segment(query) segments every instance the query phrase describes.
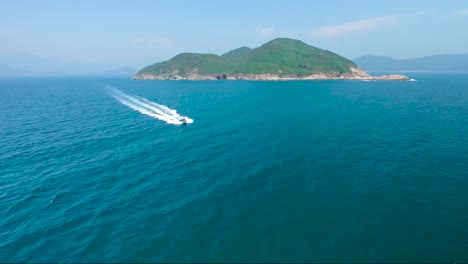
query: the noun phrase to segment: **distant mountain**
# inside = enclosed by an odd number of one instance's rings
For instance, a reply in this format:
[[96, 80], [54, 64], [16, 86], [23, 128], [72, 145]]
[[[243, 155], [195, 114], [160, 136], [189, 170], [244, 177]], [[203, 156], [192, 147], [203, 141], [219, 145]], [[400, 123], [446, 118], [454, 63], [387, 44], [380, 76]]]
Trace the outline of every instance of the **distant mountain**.
[[389, 57], [368, 55], [355, 59], [354, 61], [361, 69], [369, 71], [437, 71], [441, 72], [448, 71], [468, 71], [468, 54], [456, 54], [452, 55], [440, 55], [428, 56], [410, 59], [394, 59]]
[[204, 79], [307, 79], [343, 79], [372, 78], [363, 72], [351, 61], [332, 52], [311, 46], [299, 40], [284, 38], [277, 38], [254, 49], [246, 47], [239, 48], [220, 56], [213, 54], [182, 53], [169, 60], [146, 67], [139, 71], [133, 78], [138, 79], [193, 79], [197, 80]]
[[12, 52], [8, 53], [3, 51], [0, 55], [0, 64], [7, 65], [12, 68], [19, 69], [29, 74], [27, 75], [38, 75], [42, 76], [53, 75], [89, 75], [87, 74], [96, 75], [104, 74], [127, 75], [133, 75], [139, 70], [135, 68], [127, 67], [112, 68], [117, 62], [84, 62], [64, 60], [59, 58], [47, 56], [41, 56], [28, 53]]
[[37, 55], [28, 53], [14, 52], [6, 53], [8, 52], [0, 53], [0, 63], [5, 64], [13, 68], [21, 69], [26, 72], [40, 75], [61, 74], [67, 72], [69, 69], [71, 64], [67, 62], [57, 58]]
[[114, 75], [126, 75], [131, 76], [137, 73], [139, 68], [131, 67], [124, 66], [122, 67], [115, 68], [103, 73], [103, 74]]
[[0, 77], [6, 77], [17, 76], [21, 76], [26, 74], [28, 73], [23, 70], [19, 69], [3, 64], [0, 64]]
[[213, 54], [181, 53], [169, 60], [151, 65], [142, 69], [135, 75], [133, 79], [178, 80], [182, 79], [197, 80], [229, 79], [234, 80], [238, 79], [247, 80], [287, 80], [306, 79], [310, 80], [323, 79], [339, 79], [410, 80], [405, 76], [397, 75], [373, 77], [364, 72], [353, 62], [332, 52], [311, 46], [301, 41], [287, 38], [277, 38], [254, 49], [243, 47], [228, 52], [220, 56]]

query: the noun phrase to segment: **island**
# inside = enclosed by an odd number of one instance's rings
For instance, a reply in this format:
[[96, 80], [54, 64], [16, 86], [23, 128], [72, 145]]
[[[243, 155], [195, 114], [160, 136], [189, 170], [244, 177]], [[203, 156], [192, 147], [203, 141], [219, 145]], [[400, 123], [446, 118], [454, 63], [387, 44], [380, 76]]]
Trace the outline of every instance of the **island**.
[[407, 76], [398, 75], [371, 76], [361, 69], [353, 62], [332, 52], [311, 46], [299, 40], [284, 38], [277, 38], [253, 49], [246, 47], [238, 48], [220, 56], [213, 54], [181, 53], [169, 60], [151, 65], [140, 70], [133, 78], [140, 80], [342, 80], [411, 80]]

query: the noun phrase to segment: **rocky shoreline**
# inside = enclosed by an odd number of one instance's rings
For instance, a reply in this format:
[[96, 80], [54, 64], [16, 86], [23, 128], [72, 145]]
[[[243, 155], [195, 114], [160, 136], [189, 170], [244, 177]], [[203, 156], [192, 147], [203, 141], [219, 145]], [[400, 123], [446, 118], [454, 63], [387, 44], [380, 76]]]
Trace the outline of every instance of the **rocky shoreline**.
[[220, 75], [212, 74], [200, 74], [196, 72], [188, 74], [187, 77], [183, 77], [177, 74], [178, 73], [160, 75], [146, 74], [137, 74], [132, 78], [136, 80], [259, 80], [261, 81], [266, 80], [270, 81], [303, 80], [374, 80], [397, 81], [407, 81], [412, 80], [408, 77], [403, 75], [392, 75], [372, 76], [358, 68], [351, 68], [351, 72], [343, 74], [337, 73], [326, 74], [324, 73], [318, 73], [306, 76], [270, 74], [235, 74], [231, 75], [225, 74]]

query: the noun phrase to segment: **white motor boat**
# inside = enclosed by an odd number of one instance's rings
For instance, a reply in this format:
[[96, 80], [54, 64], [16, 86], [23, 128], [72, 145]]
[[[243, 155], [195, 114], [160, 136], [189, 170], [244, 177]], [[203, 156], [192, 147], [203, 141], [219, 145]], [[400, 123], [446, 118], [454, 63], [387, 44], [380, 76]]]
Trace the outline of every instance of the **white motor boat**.
[[188, 120], [187, 121], [186, 117], [180, 116], [179, 117], [175, 118], [183, 124], [187, 124]]

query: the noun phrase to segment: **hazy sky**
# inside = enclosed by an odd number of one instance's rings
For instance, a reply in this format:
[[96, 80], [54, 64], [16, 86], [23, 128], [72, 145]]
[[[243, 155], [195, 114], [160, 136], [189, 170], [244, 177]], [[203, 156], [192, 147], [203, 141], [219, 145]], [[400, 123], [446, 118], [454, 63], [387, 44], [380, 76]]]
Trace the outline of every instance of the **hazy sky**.
[[102, 0], [98, 1], [46, 0], [35, 1], [15, 0], [0, 0], [0, 53], [23, 52], [82, 62], [104, 62], [138, 66], [169, 58], [183, 51], [214, 53], [220, 54], [241, 46], [255, 47], [276, 37], [288, 37], [300, 39], [309, 44], [332, 51], [352, 59], [365, 54], [383, 55], [401, 58], [450, 53], [468, 53], [468, 0], [402, 0], [382, 1], [338, 0], [314, 1], [309, 0], [265, 1], [246, 0], [214, 1], [137, 0], [131, 1]]

